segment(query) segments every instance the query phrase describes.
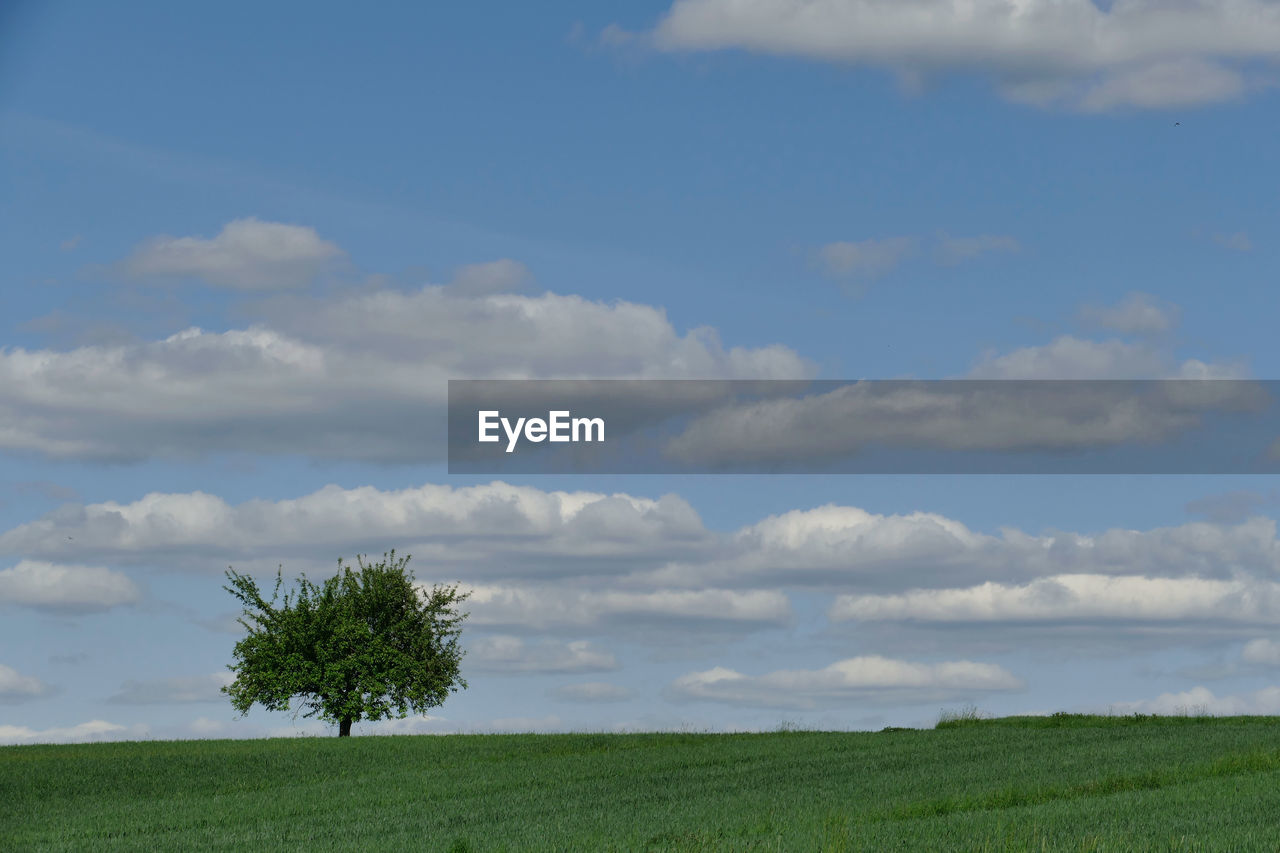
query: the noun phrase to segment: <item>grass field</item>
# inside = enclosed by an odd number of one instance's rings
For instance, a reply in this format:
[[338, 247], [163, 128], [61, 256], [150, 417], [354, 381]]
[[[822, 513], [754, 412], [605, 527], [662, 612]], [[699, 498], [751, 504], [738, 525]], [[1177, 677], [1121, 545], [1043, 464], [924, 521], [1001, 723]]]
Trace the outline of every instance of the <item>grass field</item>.
[[864, 733], [469, 735], [115, 743], [0, 747], [0, 850], [503, 850], [1193, 850], [1280, 850], [1280, 718], [1056, 716], [991, 720], [958, 719], [934, 729]]

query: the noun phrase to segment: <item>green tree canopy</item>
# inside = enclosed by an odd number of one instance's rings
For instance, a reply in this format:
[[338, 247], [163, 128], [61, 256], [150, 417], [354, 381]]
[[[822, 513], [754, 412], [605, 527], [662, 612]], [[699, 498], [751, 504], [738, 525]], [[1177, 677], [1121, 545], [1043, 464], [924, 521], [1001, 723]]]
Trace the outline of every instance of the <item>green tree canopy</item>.
[[459, 673], [461, 624], [467, 615], [455, 609], [467, 596], [454, 586], [435, 586], [430, 593], [420, 592], [408, 567], [409, 555], [397, 560], [394, 549], [378, 563], [369, 565], [357, 555], [358, 571], [338, 560], [339, 573], [318, 586], [302, 575], [294, 592], [286, 592], [277, 606], [284, 580], [279, 569], [272, 600], [265, 600], [253, 578], [228, 569], [226, 589], [245, 606], [241, 623], [249, 632], [234, 648], [234, 683], [222, 688], [243, 716], [255, 702], [271, 710], [288, 710], [293, 697], [301, 697], [306, 717], [316, 716], [339, 725], [339, 736], [349, 736], [352, 722], [421, 713], [444, 702], [449, 694], [467, 686]]

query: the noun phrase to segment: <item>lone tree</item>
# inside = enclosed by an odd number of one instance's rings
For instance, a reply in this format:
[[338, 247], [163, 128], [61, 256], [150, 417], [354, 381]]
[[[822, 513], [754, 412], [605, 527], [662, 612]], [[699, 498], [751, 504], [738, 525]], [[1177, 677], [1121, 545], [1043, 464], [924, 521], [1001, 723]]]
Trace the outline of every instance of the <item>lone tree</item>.
[[243, 716], [255, 702], [271, 710], [288, 710], [292, 697], [302, 697], [305, 717], [316, 716], [339, 725], [339, 736], [350, 736], [352, 722], [405, 716], [442, 704], [449, 694], [467, 686], [459, 673], [459, 626], [467, 616], [454, 608], [469, 595], [452, 586], [435, 586], [429, 594], [420, 593], [407, 566], [409, 555], [397, 560], [394, 549], [377, 564], [367, 564], [357, 555], [358, 571], [338, 560], [339, 572], [319, 586], [301, 575], [295, 593], [286, 592], [280, 604], [276, 604], [284, 579], [279, 569], [272, 599], [266, 602], [253, 578], [228, 569], [226, 589], [244, 605], [244, 616], [238, 620], [249, 632], [234, 648], [235, 663], [227, 667], [237, 674], [233, 683], [222, 688]]

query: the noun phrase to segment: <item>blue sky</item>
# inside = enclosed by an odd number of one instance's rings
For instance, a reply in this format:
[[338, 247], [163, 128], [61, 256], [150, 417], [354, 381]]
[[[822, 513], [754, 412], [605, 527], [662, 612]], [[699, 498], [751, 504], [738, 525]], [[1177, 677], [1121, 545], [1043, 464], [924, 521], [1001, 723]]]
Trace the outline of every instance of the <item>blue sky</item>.
[[[781, 0], [683, 0], [612, 7], [581, 3], [434, 6], [354, 13], [336, 4], [30, 4], [0, 20], [0, 253], [0, 741], [236, 736], [323, 730], [259, 710], [239, 719], [215, 692], [235, 641], [221, 570], [324, 572], [357, 553], [410, 552], [419, 578], [475, 586], [464, 694], [396, 730], [847, 727], [925, 724], [969, 701], [993, 713], [1120, 708], [1280, 712], [1280, 545], [1275, 539], [1276, 487], [1269, 477], [509, 477], [509, 485], [450, 474], [414, 434], [413, 419], [438, 415], [446, 378], [1127, 377], [1280, 376], [1275, 336], [1277, 68], [1280, 3], [1193, 3], [1162, 19], [1146, 1], [993, 4], [937, 3], [907, 22], [859, 0], [811, 2], [789, 17]], [[522, 519], [531, 545], [506, 551], [482, 509], [498, 502]]]

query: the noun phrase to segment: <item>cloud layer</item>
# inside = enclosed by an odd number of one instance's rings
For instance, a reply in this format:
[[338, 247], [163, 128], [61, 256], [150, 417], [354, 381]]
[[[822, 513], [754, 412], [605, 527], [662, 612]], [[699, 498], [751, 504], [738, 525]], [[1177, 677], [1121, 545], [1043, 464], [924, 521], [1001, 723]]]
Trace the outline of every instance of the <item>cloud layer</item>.
[[[62, 459], [130, 461], [231, 451], [387, 462], [438, 461], [444, 457], [445, 405], [448, 378], [624, 378], [647, 379], [808, 378], [815, 367], [786, 346], [726, 347], [709, 326], [678, 333], [661, 308], [636, 303], [591, 301], [575, 295], [511, 293], [528, 279], [528, 270], [514, 260], [506, 259], [462, 268], [452, 283], [405, 291], [371, 287], [325, 296], [277, 295], [250, 308], [263, 320], [242, 329], [215, 331], [192, 327], [158, 340], [85, 346], [69, 350], [0, 349], [0, 451], [28, 451]], [[182, 275], [237, 289], [274, 289], [312, 277], [319, 262], [342, 253], [305, 227], [249, 220], [234, 220], [215, 238], [153, 238], [124, 265], [135, 276]]]
[[22, 560], [12, 567], [0, 570], [0, 602], [54, 612], [71, 613], [87, 613], [104, 611], [112, 608], [135, 603], [141, 599], [141, 591], [134, 582], [122, 573], [102, 567], [55, 563], [38, 560]]
[[111, 704], [144, 705], [150, 704], [225, 703], [228, 698], [220, 692], [222, 687], [231, 683], [233, 678], [229, 671], [202, 676], [184, 676], [145, 681], [126, 681], [121, 689], [105, 700]]
[[[1174, 382], [1131, 384], [1082, 380], [1071, 382], [1007, 382], [988, 381], [894, 381], [816, 384], [790, 397], [735, 400], [696, 418], [663, 447], [670, 464], [699, 471], [740, 465], [752, 470], [794, 470], [805, 465], [828, 471], [851, 465], [883, 466], [887, 473], [930, 473], [954, 464], [959, 472], [989, 473], [1005, 465], [1025, 464], [1037, 471], [1090, 470], [1089, 465], [1102, 465], [1104, 471], [1126, 473], [1150, 464], [1181, 473], [1183, 465], [1221, 471], [1223, 466], [1259, 465], [1277, 427], [1272, 399], [1263, 385], [1244, 382]], [[1149, 450], [1190, 433], [1215, 414], [1249, 416], [1256, 458], [1228, 460], [1220, 435], [1200, 433], [1176, 458], [1151, 457]], [[983, 364], [983, 373], [1031, 372], [1043, 353], [1018, 352]], [[1100, 457], [1096, 451], [1118, 448], [1110, 457]], [[1059, 451], [1093, 452], [1093, 456], [1063, 454]]]
[[518, 637], [508, 636], [485, 637], [469, 646], [466, 653], [466, 668], [489, 672], [516, 674], [535, 673], [575, 673], [612, 671], [619, 667], [614, 654], [593, 648], [589, 641], [558, 642], [553, 640], [530, 644]]
[[892, 595], [842, 595], [837, 598], [828, 615], [834, 621], [903, 621], [957, 623], [1020, 623], [1049, 622], [1104, 625], [1111, 630], [1161, 623], [1177, 626], [1187, 633], [1204, 627], [1280, 625], [1280, 584], [1268, 581], [1216, 580], [1201, 578], [1154, 578], [1142, 576], [1110, 576], [1078, 574], [1049, 576], [1018, 586], [988, 582], [967, 588], [918, 590]]
[[758, 676], [750, 676], [722, 667], [688, 674], [677, 679], [667, 692], [674, 699], [701, 700], [758, 707], [808, 709], [856, 701], [872, 701], [902, 703], [929, 702], [967, 696], [982, 692], [1019, 690], [1024, 686], [1020, 680], [999, 666], [963, 661], [926, 664], [874, 656], [862, 656], [839, 661], [819, 670], [782, 670]]
[[305, 285], [346, 254], [337, 246], [322, 239], [312, 227], [262, 221], [251, 217], [230, 221], [214, 238], [156, 236], [141, 244], [119, 267], [123, 274], [138, 279], [164, 278], [175, 279], [194, 278], [214, 286], [246, 291], [286, 289]]
[[975, 72], [989, 75], [1005, 97], [1015, 101], [1093, 111], [1121, 108], [1184, 107], [1242, 97], [1269, 79], [1256, 66], [1280, 55], [1280, 6], [1266, 0], [1198, 0], [1171, 4], [1157, 0], [1120, 0], [1100, 6], [1091, 0], [907, 0], [889, 3], [864, 0], [676, 0], [651, 35], [658, 48], [683, 51], [733, 48], [890, 69], [908, 78], [946, 72]]
[[23, 675], [11, 667], [0, 663], [0, 704], [14, 704], [44, 697], [54, 692], [52, 687], [33, 676]]
[[[444, 558], [461, 576], [493, 576], [495, 563], [507, 566], [497, 576], [522, 577], [531, 570], [541, 577], [599, 572], [600, 560], [614, 560], [620, 572], [631, 566], [696, 552], [713, 542], [693, 507], [674, 494], [651, 500], [623, 494], [551, 491], [496, 482], [472, 487], [433, 485], [386, 491], [367, 486], [345, 489], [332, 484], [302, 497], [277, 501], [252, 500], [233, 506], [208, 493], [151, 493], [131, 503], [106, 502], [64, 507], [0, 534], [0, 552], [66, 558], [94, 553], [120, 562], [222, 572], [226, 560], [249, 561], [248, 568], [274, 569], [276, 555], [320, 559], [327, 564], [351, 547], [384, 549], [397, 541], [424, 564]], [[126, 601], [128, 590], [101, 570], [77, 570], [26, 561], [0, 574], [0, 595], [31, 604], [40, 599], [39, 584], [86, 588], [86, 601]]]

